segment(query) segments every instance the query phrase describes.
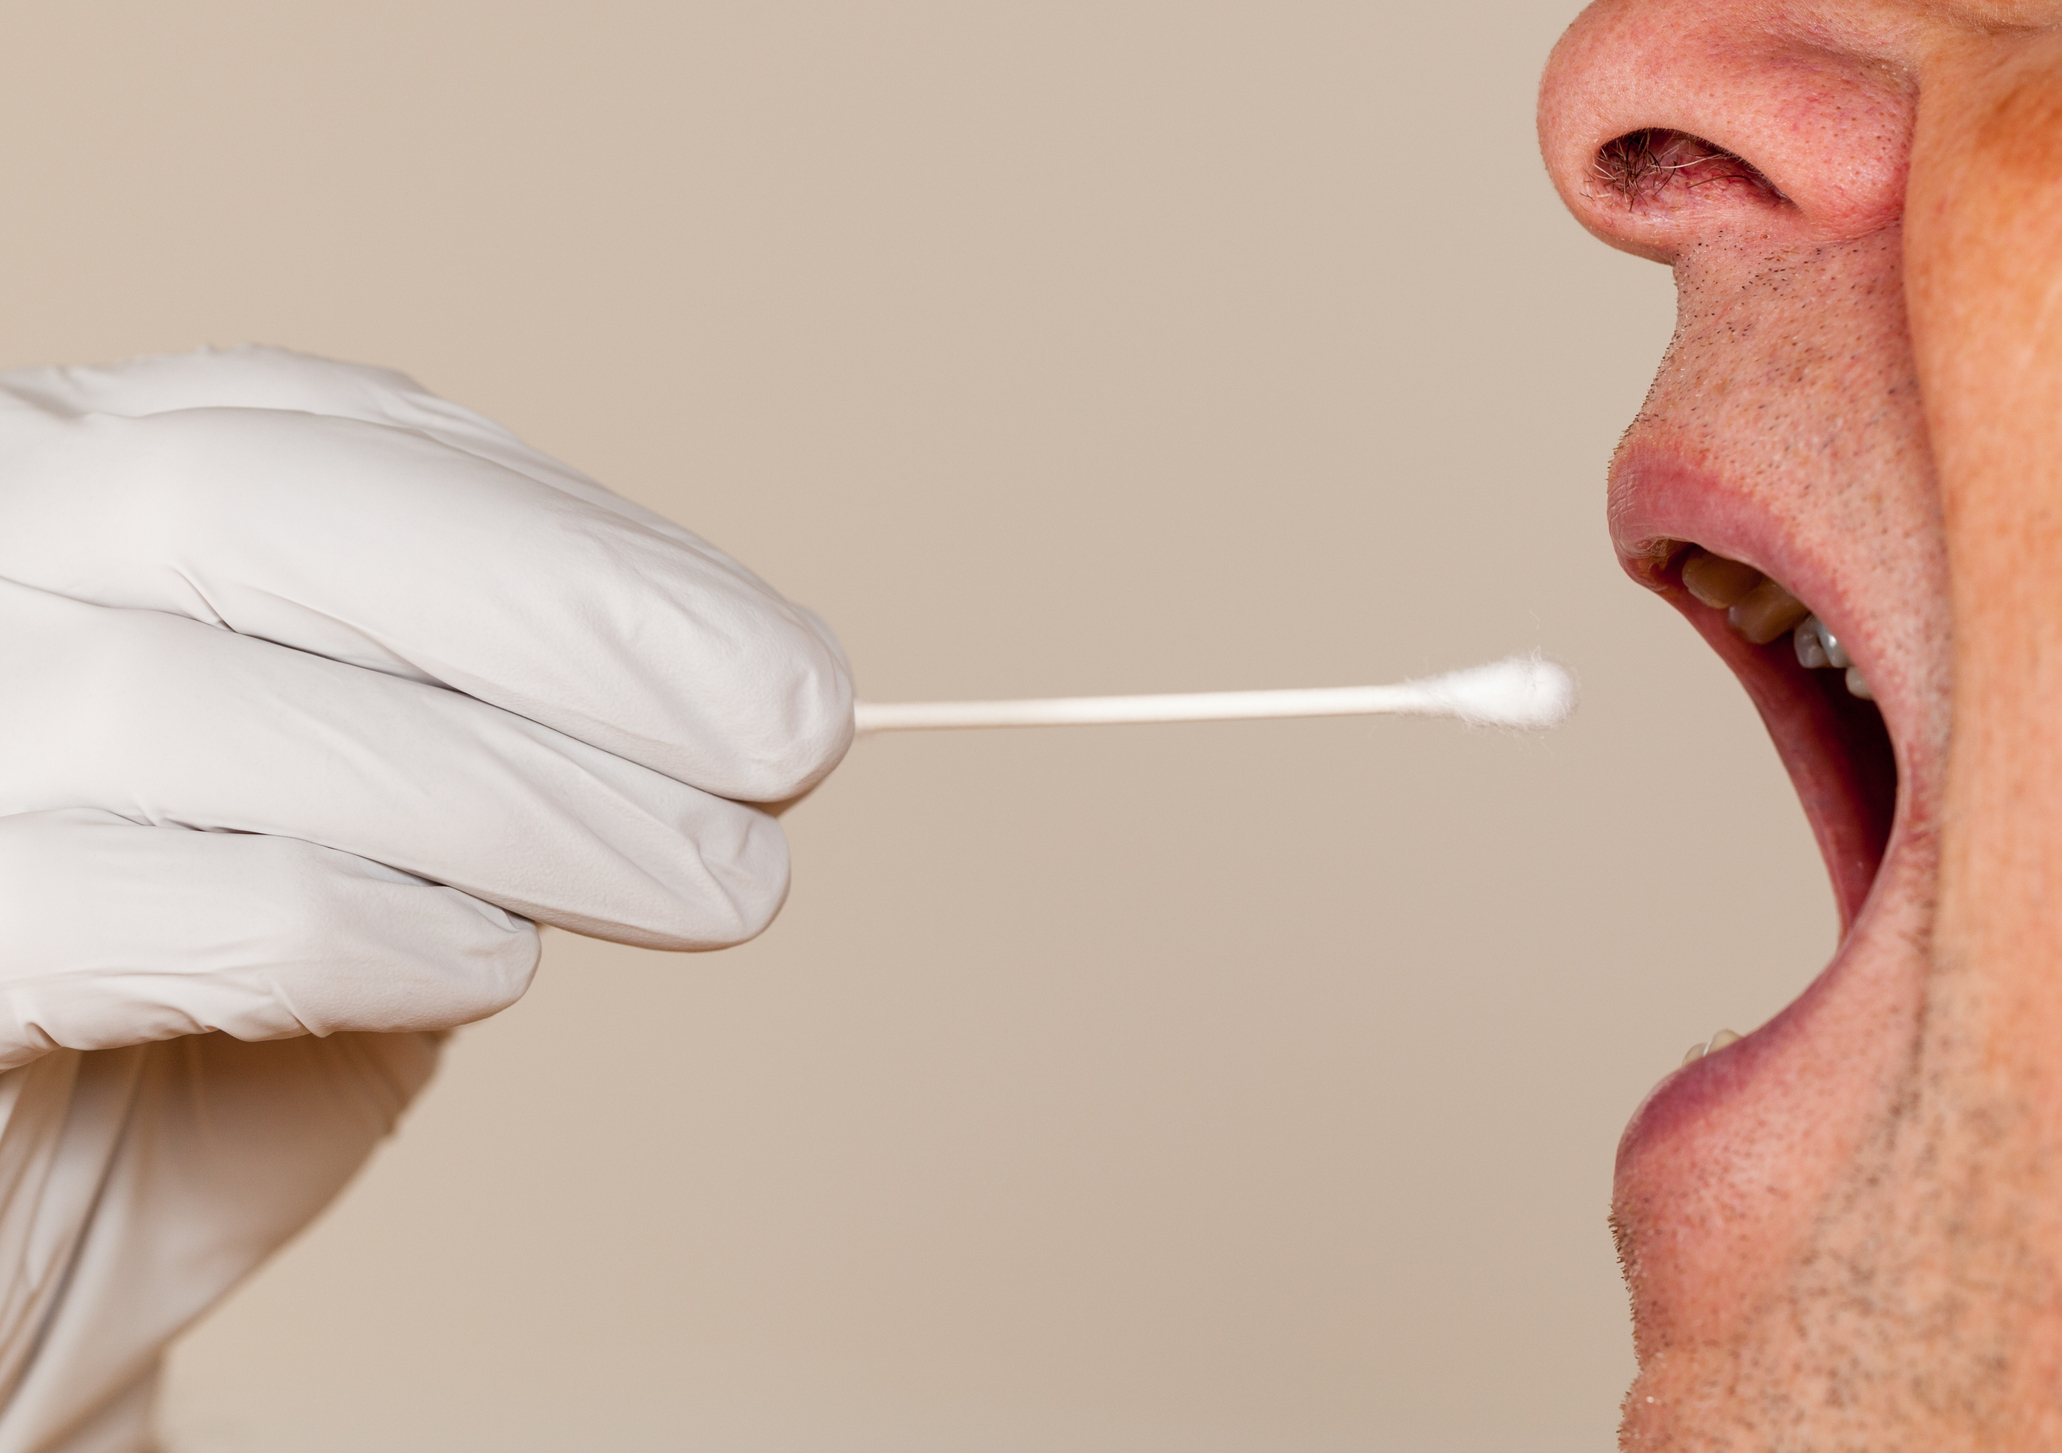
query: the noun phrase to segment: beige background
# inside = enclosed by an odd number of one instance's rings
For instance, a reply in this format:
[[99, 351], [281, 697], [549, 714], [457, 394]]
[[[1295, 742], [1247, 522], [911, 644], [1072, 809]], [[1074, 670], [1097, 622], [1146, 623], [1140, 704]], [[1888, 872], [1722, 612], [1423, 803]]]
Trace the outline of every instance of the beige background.
[[689, 961], [554, 937], [530, 999], [459, 1038], [440, 1079], [345, 1200], [176, 1354], [167, 1411], [175, 1450], [1388, 1450], [1529, 1453], [1606, 1448], [1630, 1354], [1603, 1215], [1616, 1132], [1691, 1039], [1759, 1022], [1801, 987], [1832, 943], [1831, 907], [1800, 817], [1744, 698], [1683, 625], [1616, 575], [1601, 530], [1600, 471], [1669, 330], [1667, 275], [1594, 245], [1559, 213], [1532, 151], [1533, 82], [1573, 0], [1433, 4], [1095, 1], [249, 4], [13, 6], [0, 50], [1, 361], [85, 360], [254, 339], [396, 365], [714, 538], [835, 623], [875, 698], [1317, 684], [1380, 680], [1541, 645], [1582, 673], [1581, 717], [1545, 742], [1397, 721], [1128, 729], [870, 742], [790, 821], [798, 868], [788, 912], [758, 944]]

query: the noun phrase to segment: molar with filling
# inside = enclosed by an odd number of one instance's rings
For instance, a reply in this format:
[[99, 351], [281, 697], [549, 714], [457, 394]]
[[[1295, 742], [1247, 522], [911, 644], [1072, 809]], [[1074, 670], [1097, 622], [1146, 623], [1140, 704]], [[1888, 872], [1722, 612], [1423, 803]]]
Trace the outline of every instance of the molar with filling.
[[1800, 663], [1808, 668], [1841, 670], [1845, 672], [1845, 682], [1850, 693], [1862, 699], [1873, 700], [1873, 694], [1859, 669], [1853, 663], [1834, 635], [1815, 614], [1798, 623], [1793, 636], [1797, 656]]

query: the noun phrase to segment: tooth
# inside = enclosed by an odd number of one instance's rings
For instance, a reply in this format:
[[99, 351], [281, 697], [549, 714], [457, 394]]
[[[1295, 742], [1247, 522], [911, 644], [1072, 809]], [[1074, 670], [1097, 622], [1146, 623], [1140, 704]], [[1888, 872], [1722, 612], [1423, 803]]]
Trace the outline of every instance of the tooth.
[[1816, 632], [1826, 655], [1828, 664], [1839, 669], [1848, 669], [1852, 664], [1850, 657], [1830, 630], [1823, 622], [1813, 617], [1816, 624]]
[[1712, 608], [1729, 608], [1747, 595], [1763, 578], [1760, 572], [1740, 562], [1721, 557], [1699, 548], [1693, 548], [1681, 569], [1682, 583], [1698, 601]]
[[1758, 645], [1766, 644], [1792, 629], [1809, 614], [1809, 609], [1771, 578], [1765, 580], [1729, 609], [1728, 621], [1752, 642]]
[[1685, 1054], [1681, 1062], [1681, 1066], [1686, 1066], [1703, 1056], [1706, 1052], [1706, 1045], [1703, 1041], [1692, 1045]]
[[1810, 669], [1825, 668], [1832, 664], [1819, 634], [1820, 624], [1816, 617], [1808, 617], [1795, 628], [1793, 639], [1796, 656], [1801, 666]]
[[1708, 1044], [1708, 1052], [1714, 1052], [1723, 1049], [1740, 1040], [1742, 1036], [1735, 1032], [1727, 1029], [1722, 1029], [1713, 1035]]
[[1850, 694], [1861, 699], [1871, 701], [1875, 699], [1872, 691], [1858, 667], [1849, 666], [1845, 674], [1845, 685]]

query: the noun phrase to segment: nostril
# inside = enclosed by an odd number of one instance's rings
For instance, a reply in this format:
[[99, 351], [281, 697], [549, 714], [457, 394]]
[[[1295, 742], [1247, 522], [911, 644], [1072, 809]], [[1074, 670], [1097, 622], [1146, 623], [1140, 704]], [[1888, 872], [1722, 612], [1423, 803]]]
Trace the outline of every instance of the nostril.
[[1778, 204], [1788, 200], [1754, 165], [1735, 154], [1695, 136], [1673, 129], [1643, 128], [1616, 137], [1599, 148], [1590, 166], [1593, 179], [1621, 199], [1627, 210], [1683, 204], [1701, 195], [1730, 194]]

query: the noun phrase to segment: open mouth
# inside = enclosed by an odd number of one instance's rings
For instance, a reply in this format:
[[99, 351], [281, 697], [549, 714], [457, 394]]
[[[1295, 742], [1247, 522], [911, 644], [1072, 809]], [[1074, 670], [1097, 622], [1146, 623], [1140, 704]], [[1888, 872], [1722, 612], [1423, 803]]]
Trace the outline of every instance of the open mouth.
[[[1825, 459], [1758, 453], [1767, 421], [1709, 413], [1733, 382], [1701, 373], [1697, 344], [1681, 344], [1612, 464], [1606, 504], [1608, 532], [1622, 569], [1673, 605], [1729, 667], [1755, 705], [1791, 779], [1827, 866], [1842, 928], [1837, 951], [1784, 1007], [1740, 1038], [1723, 1033], [1674, 1064], [1681, 1043], [1657, 1045], [1656, 1080], [1624, 1128], [1615, 1157], [1611, 1219], [1632, 1300], [1642, 1377], [1667, 1386], [1659, 1361], [1673, 1349], [1719, 1347], [1764, 1332], [1785, 1314], [1757, 1291], [1798, 1286], [1829, 1207], [1843, 1204], [1905, 1110], [1922, 1026], [1938, 868], [1939, 800], [1948, 736], [1946, 577], [1924, 472], [1899, 472], [1873, 454]], [[1738, 321], [1725, 314], [1695, 325], [1722, 330]]]
[[1630, 572], [1677, 607], [1735, 673], [1757, 708], [1799, 795], [1830, 874], [1844, 939], [1862, 910], [1882, 864], [1896, 814], [1899, 786], [1895, 747], [1865, 676], [1842, 644], [1841, 632], [1782, 583], [1748, 565], [1687, 542], [1661, 539], [1626, 564]]
[[1743, 1037], [1723, 1030], [1661, 1076], [1623, 1131], [1614, 1178], [1613, 1223], [1645, 1348], [1721, 1336], [1752, 1312], [1722, 1294], [1734, 1279], [1762, 1276], [1803, 1243], [1816, 1207], [1896, 1089], [1913, 1009], [1909, 947], [1928, 925], [1935, 742], [1930, 728], [1933, 683], [1871, 573], [1855, 568], [1866, 555], [1829, 541], [1821, 521], [1770, 508], [1664, 456], [1642, 452], [1622, 460], [1614, 485], [1612, 528], [1623, 568], [1674, 605], [1729, 666], [1755, 704], [1791, 778], [1827, 865], [1841, 921], [1841, 944], [1824, 969], [1782, 1010]]

